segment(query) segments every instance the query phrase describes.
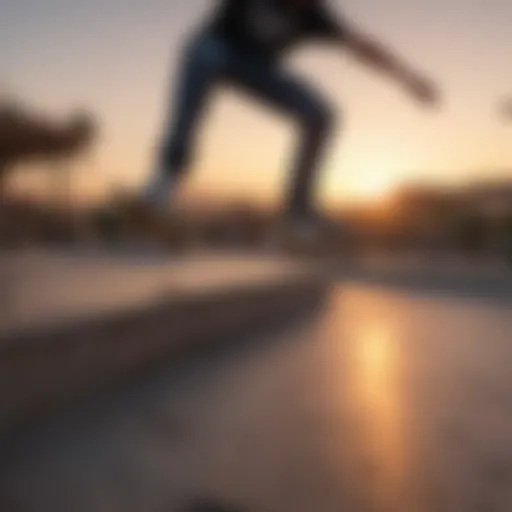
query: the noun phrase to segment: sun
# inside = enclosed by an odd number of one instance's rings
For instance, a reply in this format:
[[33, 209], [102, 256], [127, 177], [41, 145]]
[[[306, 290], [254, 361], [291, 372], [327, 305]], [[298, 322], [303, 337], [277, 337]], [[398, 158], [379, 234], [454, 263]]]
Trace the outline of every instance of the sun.
[[362, 173], [352, 179], [347, 185], [347, 195], [354, 200], [364, 202], [384, 202], [390, 197], [399, 184], [397, 179], [393, 175], [386, 173]]

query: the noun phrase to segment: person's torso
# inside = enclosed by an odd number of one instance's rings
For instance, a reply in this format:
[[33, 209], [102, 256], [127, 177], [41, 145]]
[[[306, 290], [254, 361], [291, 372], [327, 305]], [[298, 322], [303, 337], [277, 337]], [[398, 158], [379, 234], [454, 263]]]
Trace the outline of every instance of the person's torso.
[[224, 38], [240, 47], [256, 54], [274, 57], [280, 55], [283, 51], [304, 40], [312, 35], [311, 27], [312, 17], [317, 16], [319, 7], [314, 7], [294, 12], [285, 9], [279, 0], [224, 0], [215, 16], [210, 28], [215, 34]]

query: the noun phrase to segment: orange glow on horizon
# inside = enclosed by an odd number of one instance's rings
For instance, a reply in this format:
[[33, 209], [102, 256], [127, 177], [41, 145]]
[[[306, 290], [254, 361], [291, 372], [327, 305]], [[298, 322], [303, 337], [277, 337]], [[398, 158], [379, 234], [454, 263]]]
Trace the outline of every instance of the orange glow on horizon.
[[359, 173], [354, 176], [344, 176], [340, 172], [340, 178], [334, 183], [327, 184], [325, 198], [327, 203], [369, 204], [382, 205], [388, 202], [396, 191], [404, 184], [404, 179], [392, 172], [374, 170], [374, 171]]
[[348, 188], [347, 193], [349, 199], [359, 200], [367, 202], [382, 202], [389, 198], [390, 196], [399, 185], [399, 183], [393, 179], [393, 176], [381, 174], [367, 177], [366, 176], [356, 182]]

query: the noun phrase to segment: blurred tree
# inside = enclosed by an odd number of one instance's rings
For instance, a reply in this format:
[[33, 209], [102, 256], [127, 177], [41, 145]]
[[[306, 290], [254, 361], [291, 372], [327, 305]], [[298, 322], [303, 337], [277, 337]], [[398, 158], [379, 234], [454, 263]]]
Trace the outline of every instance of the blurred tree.
[[[96, 136], [96, 127], [95, 123], [90, 115], [82, 112], [76, 113], [67, 122], [57, 123], [30, 113], [15, 104], [7, 103], [0, 106], [0, 194], [2, 194], [7, 175], [19, 164], [30, 162], [46, 162], [59, 163], [66, 162], [71, 158], [83, 153], [90, 148]], [[60, 172], [58, 176], [60, 187], [67, 177]], [[63, 167], [59, 166], [54, 168], [61, 171]]]
[[512, 97], [508, 96], [510, 97], [505, 97], [500, 100], [498, 104], [498, 115], [500, 119], [504, 122], [508, 123], [512, 123]]

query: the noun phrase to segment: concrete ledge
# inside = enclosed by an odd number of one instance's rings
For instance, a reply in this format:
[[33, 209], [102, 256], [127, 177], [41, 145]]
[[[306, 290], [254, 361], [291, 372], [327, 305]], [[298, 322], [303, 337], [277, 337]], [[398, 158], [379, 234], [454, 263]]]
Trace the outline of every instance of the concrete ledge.
[[[27, 421], [33, 420], [56, 409], [102, 389], [118, 384], [157, 363], [193, 347], [202, 346], [232, 334], [248, 334], [269, 322], [318, 304], [326, 289], [327, 281], [317, 269], [287, 261], [229, 257], [203, 258], [174, 262], [156, 261], [144, 263], [114, 259], [110, 260], [57, 258], [32, 257], [32, 261], [9, 263], [18, 268], [19, 282], [11, 287], [18, 300], [11, 306], [10, 314], [0, 317], [0, 432]], [[20, 265], [26, 269], [20, 272]]]

